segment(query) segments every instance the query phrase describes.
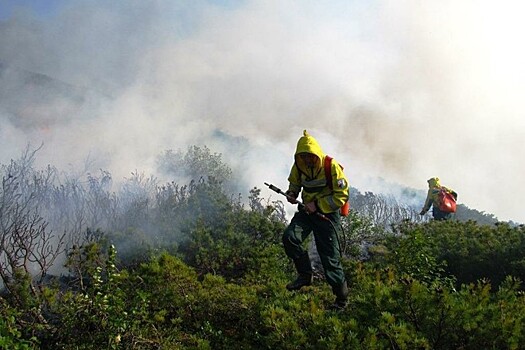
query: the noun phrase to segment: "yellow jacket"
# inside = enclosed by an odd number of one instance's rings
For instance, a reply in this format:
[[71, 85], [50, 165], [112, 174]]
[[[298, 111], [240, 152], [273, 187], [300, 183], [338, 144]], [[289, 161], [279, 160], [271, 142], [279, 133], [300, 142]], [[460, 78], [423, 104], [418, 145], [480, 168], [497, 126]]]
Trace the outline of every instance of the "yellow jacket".
[[431, 206], [439, 207], [438, 195], [441, 189], [443, 189], [447, 192], [452, 194], [457, 199], [457, 193], [451, 189], [441, 185], [438, 177], [433, 177], [426, 181], [430, 185], [428, 190], [427, 195], [424, 206], [421, 213], [425, 213], [429, 210]]
[[[348, 200], [349, 192], [349, 184], [342, 168], [336, 160], [332, 158], [331, 167], [332, 183], [333, 191], [329, 188], [324, 169], [324, 162], [326, 157], [317, 141], [305, 131], [303, 135], [298, 141], [295, 156], [295, 161], [292, 167], [288, 178], [289, 184], [288, 190], [297, 195], [302, 191], [301, 195], [303, 203], [315, 202], [318, 210], [324, 213], [331, 213], [337, 211]], [[308, 167], [304, 162], [299, 155], [301, 153], [309, 153], [315, 155], [318, 159], [313, 167]]]

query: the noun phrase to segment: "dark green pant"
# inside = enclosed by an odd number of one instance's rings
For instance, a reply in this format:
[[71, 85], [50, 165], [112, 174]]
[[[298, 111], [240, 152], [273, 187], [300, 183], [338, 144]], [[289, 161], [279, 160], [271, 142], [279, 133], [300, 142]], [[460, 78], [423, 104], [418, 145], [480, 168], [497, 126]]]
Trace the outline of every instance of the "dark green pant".
[[315, 214], [309, 215], [303, 211], [299, 211], [293, 217], [289, 225], [285, 230], [283, 236], [283, 242], [285, 251], [288, 257], [295, 260], [307, 253], [304, 247], [304, 242], [313, 231], [318, 254], [319, 254], [323, 267], [327, 281], [332, 286], [337, 286], [342, 284], [345, 280], [344, 272], [342, 267], [337, 232], [341, 226], [341, 220], [339, 212], [332, 213], [326, 215], [330, 222], [321, 218]]
[[433, 218], [436, 220], [448, 220], [452, 218], [452, 213], [447, 213], [442, 211], [438, 208], [433, 206], [432, 210]]

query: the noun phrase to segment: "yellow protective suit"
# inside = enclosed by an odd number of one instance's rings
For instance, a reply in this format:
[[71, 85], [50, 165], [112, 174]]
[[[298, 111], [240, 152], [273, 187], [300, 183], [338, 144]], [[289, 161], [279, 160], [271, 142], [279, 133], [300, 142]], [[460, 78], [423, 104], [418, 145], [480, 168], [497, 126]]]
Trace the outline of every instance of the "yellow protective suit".
[[428, 185], [429, 187], [426, 198], [425, 203], [422, 209], [420, 214], [424, 214], [429, 210], [431, 206], [434, 208], [438, 208], [439, 206], [438, 196], [442, 188], [449, 193], [453, 194], [454, 197], [457, 198], [457, 194], [455, 191], [440, 184], [440, 181], [438, 177], [434, 177], [427, 180]]
[[[349, 192], [349, 184], [342, 168], [336, 160], [332, 158], [331, 165], [331, 169], [332, 179], [325, 179], [324, 162], [326, 156], [322, 150], [316, 139], [310, 136], [305, 129], [303, 135], [298, 141], [295, 156], [295, 161], [292, 167], [288, 178], [289, 184], [288, 191], [292, 192], [297, 196], [300, 192], [303, 203], [315, 202], [318, 210], [323, 213], [332, 213], [338, 210], [348, 200]], [[317, 160], [313, 166], [308, 166], [299, 155], [302, 153], [308, 153], [316, 156]], [[332, 181], [333, 192], [329, 187], [327, 181]]]

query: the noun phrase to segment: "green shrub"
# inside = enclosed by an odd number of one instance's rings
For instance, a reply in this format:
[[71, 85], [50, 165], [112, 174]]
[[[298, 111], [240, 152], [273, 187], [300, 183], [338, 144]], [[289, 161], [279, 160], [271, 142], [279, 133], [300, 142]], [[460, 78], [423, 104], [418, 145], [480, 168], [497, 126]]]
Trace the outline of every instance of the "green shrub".
[[24, 329], [17, 320], [20, 321], [23, 317], [22, 313], [15, 308], [10, 307], [5, 299], [0, 296], [0, 348], [3, 349], [24, 350], [29, 349], [38, 349], [38, 343], [37, 338], [33, 336], [28, 338], [24, 336]]

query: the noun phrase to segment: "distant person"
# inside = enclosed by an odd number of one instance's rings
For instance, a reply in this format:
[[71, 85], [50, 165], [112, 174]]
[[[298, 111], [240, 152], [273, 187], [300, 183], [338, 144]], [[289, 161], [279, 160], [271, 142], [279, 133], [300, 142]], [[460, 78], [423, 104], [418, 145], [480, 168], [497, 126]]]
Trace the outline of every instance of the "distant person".
[[[300, 192], [304, 206], [293, 217], [289, 225], [285, 230], [282, 239], [286, 255], [292, 259], [298, 274], [297, 279], [286, 286], [289, 291], [296, 290], [312, 284], [312, 267], [308, 252], [303, 246], [304, 241], [313, 232], [317, 250], [323, 267], [326, 279], [336, 297], [335, 302], [331, 309], [343, 309], [347, 303], [348, 288], [341, 260], [341, 253], [339, 248], [338, 231], [341, 226], [340, 208], [347, 202], [349, 194], [349, 184], [341, 166], [335, 160], [331, 161], [331, 178], [327, 179], [324, 163], [328, 156], [324, 154], [318, 142], [305, 131], [303, 135], [298, 141], [293, 164], [288, 178], [289, 187], [286, 193], [289, 203], [297, 204], [296, 199]], [[324, 217], [316, 215], [320, 212]]]
[[427, 181], [429, 187], [425, 203], [419, 215], [425, 215], [432, 205], [432, 215], [435, 220], [449, 220], [452, 216], [452, 212], [444, 211], [440, 209], [440, 202], [439, 195], [442, 190], [453, 195], [455, 201], [457, 198], [457, 193], [451, 189], [441, 185], [438, 177], [434, 177], [427, 180]]

